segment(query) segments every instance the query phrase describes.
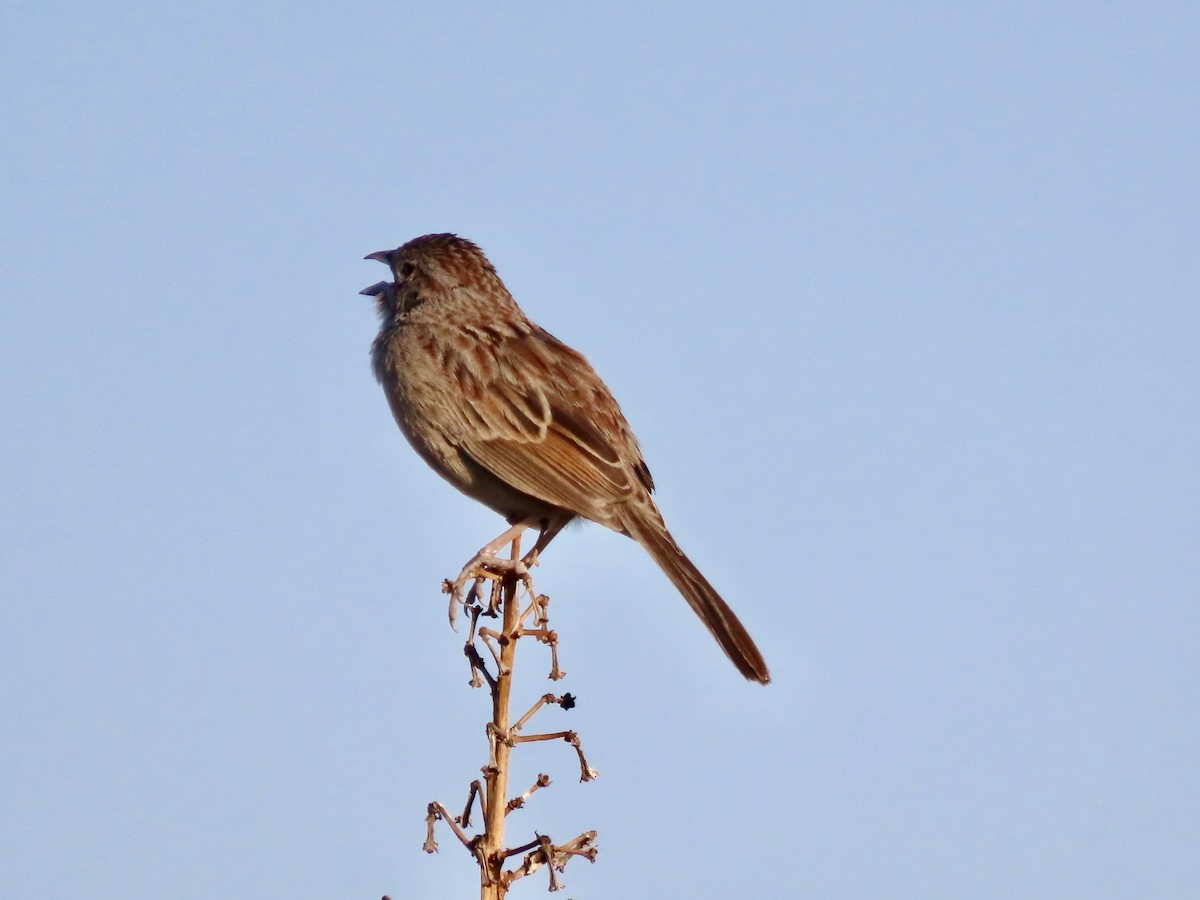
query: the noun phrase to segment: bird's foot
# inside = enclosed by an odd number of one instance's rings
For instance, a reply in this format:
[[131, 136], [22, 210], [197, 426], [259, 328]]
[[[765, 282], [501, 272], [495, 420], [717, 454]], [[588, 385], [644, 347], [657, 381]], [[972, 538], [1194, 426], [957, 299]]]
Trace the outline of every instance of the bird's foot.
[[483, 614], [495, 617], [499, 614], [499, 591], [495, 589], [506, 579], [520, 580], [532, 597], [533, 585], [529, 570], [528, 558], [514, 560], [497, 556], [489, 547], [485, 547], [468, 562], [454, 580], [446, 579], [443, 583], [443, 592], [450, 595], [449, 619], [452, 629], [455, 624], [458, 608], [475, 604], [483, 605], [481, 601], [482, 588], [485, 582], [492, 582], [492, 588]]

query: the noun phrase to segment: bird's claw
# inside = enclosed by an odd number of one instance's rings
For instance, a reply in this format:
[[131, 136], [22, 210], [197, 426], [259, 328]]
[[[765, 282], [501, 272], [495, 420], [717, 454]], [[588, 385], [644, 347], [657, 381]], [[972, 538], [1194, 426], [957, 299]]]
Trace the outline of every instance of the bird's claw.
[[[529, 573], [529, 564], [536, 564], [536, 557], [515, 560], [501, 557], [487, 551], [479, 551], [463, 568], [454, 580], [443, 580], [442, 591], [450, 595], [449, 614], [450, 625], [454, 630], [459, 608], [478, 602], [481, 584], [486, 580], [498, 583], [510, 577], [521, 581], [532, 594], [532, 580]], [[498, 614], [496, 595], [494, 591], [484, 613], [493, 616]], [[464, 588], [468, 582], [472, 583], [464, 598]]]

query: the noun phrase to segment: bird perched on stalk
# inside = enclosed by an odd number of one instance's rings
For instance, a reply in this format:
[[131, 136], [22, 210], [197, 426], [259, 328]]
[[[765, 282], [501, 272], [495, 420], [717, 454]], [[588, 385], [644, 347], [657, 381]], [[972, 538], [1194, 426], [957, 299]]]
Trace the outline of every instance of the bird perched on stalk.
[[651, 495], [654, 485], [634, 435], [614, 397], [584, 357], [526, 318], [483, 252], [473, 243], [450, 233], [420, 236], [394, 250], [374, 252], [365, 257], [388, 265], [395, 280], [374, 285], [361, 292], [375, 297], [382, 323], [372, 350], [373, 367], [401, 431], [424, 461], [459, 490], [502, 515], [512, 527], [482, 549], [454, 583], [461, 586], [480, 565], [504, 567], [496, 552], [531, 526], [540, 534], [526, 561], [531, 563], [565, 524], [580, 516], [632, 538], [648, 551], [745, 678], [765, 684], [771, 679], [764, 659], [742, 623], [674, 541]]

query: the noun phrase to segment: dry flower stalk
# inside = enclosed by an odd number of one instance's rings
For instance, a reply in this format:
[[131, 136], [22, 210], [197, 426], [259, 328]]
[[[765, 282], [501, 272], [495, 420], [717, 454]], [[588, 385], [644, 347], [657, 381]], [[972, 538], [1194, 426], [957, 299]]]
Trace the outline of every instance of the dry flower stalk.
[[[427, 833], [423, 848], [429, 854], [439, 849], [433, 831], [438, 819], [444, 822], [481, 867], [481, 900], [503, 900], [511, 883], [547, 865], [551, 892], [563, 888], [559, 875], [572, 857], [580, 856], [594, 862], [597, 852], [595, 831], [588, 831], [559, 846], [543, 835], [519, 847], [504, 848], [506, 815], [523, 807], [534, 793], [551, 785], [550, 776], [541, 773], [533, 785], [510, 800], [508, 796], [511, 751], [522, 743], [563, 739], [577, 751], [582, 781], [594, 780], [598, 774], [587, 762], [578, 735], [572, 730], [522, 736], [519, 732], [545, 707], [554, 704], [565, 710], [573, 708], [576, 699], [570, 694], [543, 694], [515, 723], [511, 723], [511, 688], [517, 644], [521, 637], [531, 637], [549, 646], [551, 653], [550, 679], [559, 680], [565, 673], [558, 667], [557, 634], [549, 628], [547, 596], [535, 594], [531, 578], [520, 556], [520, 537], [512, 542], [511, 559], [500, 566], [479, 565], [465, 595], [449, 581], [443, 587], [451, 596], [449, 618], [453, 627], [460, 604], [469, 617], [470, 625], [464, 650], [471, 670], [471, 687], [488, 686], [492, 700], [492, 719], [487, 725], [488, 761], [482, 769], [484, 778], [472, 782], [462, 815], [453, 816], [441, 802], [431, 802], [426, 810]], [[473, 837], [467, 834], [475, 801], [479, 801], [484, 829]], [[501, 618], [499, 629], [479, 625], [480, 615]], [[506, 860], [524, 854], [520, 866], [505, 870]], [[530, 599], [522, 611], [521, 593]], [[481, 653], [477, 641], [487, 646], [488, 654]], [[487, 600], [483, 599], [484, 588], [490, 590]]]

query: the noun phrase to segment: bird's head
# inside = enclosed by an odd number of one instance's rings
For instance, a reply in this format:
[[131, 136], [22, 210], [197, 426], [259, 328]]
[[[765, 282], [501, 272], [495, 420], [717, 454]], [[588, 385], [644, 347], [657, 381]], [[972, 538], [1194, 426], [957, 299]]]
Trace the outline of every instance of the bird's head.
[[414, 239], [393, 250], [379, 251], [369, 254], [364, 258], [381, 262], [389, 267], [398, 286], [411, 284], [419, 288], [435, 290], [449, 290], [461, 287], [489, 287], [499, 280], [494, 268], [477, 245], [456, 235], [446, 233], [425, 235]]

